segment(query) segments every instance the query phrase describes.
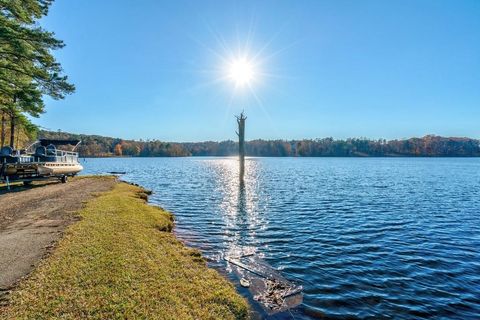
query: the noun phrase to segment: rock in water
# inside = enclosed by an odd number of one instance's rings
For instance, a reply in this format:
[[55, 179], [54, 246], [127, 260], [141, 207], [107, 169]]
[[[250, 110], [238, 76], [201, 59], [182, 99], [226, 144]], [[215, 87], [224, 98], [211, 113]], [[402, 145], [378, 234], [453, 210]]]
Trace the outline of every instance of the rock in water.
[[250, 281], [248, 279], [242, 278], [240, 280], [240, 284], [244, 287], [248, 288], [250, 285]]

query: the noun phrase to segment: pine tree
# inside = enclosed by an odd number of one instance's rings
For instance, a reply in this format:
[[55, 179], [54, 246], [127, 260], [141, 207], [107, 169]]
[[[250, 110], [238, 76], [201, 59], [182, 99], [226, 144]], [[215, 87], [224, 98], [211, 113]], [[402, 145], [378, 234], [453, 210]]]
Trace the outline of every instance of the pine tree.
[[0, 109], [3, 121], [1, 131], [2, 142], [5, 142], [5, 117], [8, 116], [10, 125], [10, 144], [13, 148], [15, 141], [16, 126], [21, 124], [20, 115], [27, 114], [37, 118], [44, 110], [43, 96], [49, 96], [55, 99], [61, 99], [75, 90], [74, 86], [68, 82], [68, 78], [64, 75], [61, 66], [53, 57], [52, 52], [63, 47], [63, 42], [55, 38], [53, 33], [47, 31], [38, 26], [38, 20], [48, 13], [52, 0], [0, 0]]

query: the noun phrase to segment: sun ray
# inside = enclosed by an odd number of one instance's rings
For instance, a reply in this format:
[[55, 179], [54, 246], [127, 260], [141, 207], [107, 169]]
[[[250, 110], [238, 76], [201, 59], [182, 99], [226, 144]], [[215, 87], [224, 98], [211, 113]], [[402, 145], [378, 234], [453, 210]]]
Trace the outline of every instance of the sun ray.
[[[258, 21], [257, 17], [252, 14], [246, 25], [235, 24], [231, 39], [225, 37], [225, 33], [213, 28], [210, 21], [204, 20], [206, 28], [211, 36], [214, 46], [207, 45], [204, 41], [195, 41], [216, 59], [217, 63], [208, 69], [200, 69], [193, 71], [203, 76], [201, 84], [192, 87], [192, 91], [224, 83], [223, 90], [214, 91], [219, 96], [223, 96], [225, 115], [222, 125], [226, 125], [231, 111], [241, 104], [242, 108], [257, 108], [261, 110], [274, 133], [278, 135], [278, 131], [274, 124], [265, 104], [259, 95], [259, 91], [269, 87], [278, 88], [269, 79], [279, 79], [292, 78], [268, 71], [275, 57], [296, 44], [298, 40], [275, 51], [271, 48], [285, 29], [285, 25], [277, 31], [260, 46], [256, 46]], [[218, 103], [218, 97], [211, 97]], [[241, 31], [245, 32], [242, 37]]]
[[255, 30], [255, 29], [257, 22], [257, 18], [252, 15], [250, 22], [248, 31], [247, 35], [246, 40], [243, 47], [243, 52], [247, 52], [249, 50], [251, 43]]
[[223, 127], [224, 129], [226, 124], [227, 124], [229, 116], [231, 116], [231, 114], [230, 112], [232, 108], [234, 97], [235, 96], [234, 92], [231, 92], [228, 101], [227, 106], [225, 109], [225, 111], [223, 123]]
[[302, 41], [300, 40], [296, 40], [286, 46], [283, 47], [267, 55], [263, 58], [259, 60], [258, 59], [259, 63], [265, 62], [276, 56], [285, 51], [296, 45], [298, 43]]
[[234, 51], [228, 46], [226, 42], [221, 35], [216, 33], [211, 27], [209, 23], [206, 20], [205, 23], [207, 27], [207, 29], [214, 38], [216, 42], [220, 45], [223, 50], [225, 54], [225, 56], [232, 56], [234, 53]]
[[205, 49], [224, 62], [227, 62], [227, 58], [225, 56], [218, 52], [213, 49], [214, 48], [209, 47], [198, 40], [192, 37], [190, 38], [198, 45]]
[[256, 55], [252, 58], [255, 59], [255, 60], [263, 54], [265, 50], [267, 50], [277, 37], [282, 33], [284, 29], [286, 29], [289, 24], [290, 23], [284, 23], [283, 26], [278, 29], [265, 43], [256, 53]]
[[261, 77], [279, 79], [296, 79], [296, 77], [292, 76], [288, 76], [279, 74], [264, 72], [258, 72], [258, 75]]
[[249, 89], [252, 95], [256, 101], [258, 106], [259, 106], [262, 111], [267, 119], [267, 120], [269, 123], [271, 128], [275, 131], [275, 135], [280, 136], [277, 128], [271, 118], [270, 115], [264, 106], [262, 100], [258, 96], [253, 88], [249, 85]]

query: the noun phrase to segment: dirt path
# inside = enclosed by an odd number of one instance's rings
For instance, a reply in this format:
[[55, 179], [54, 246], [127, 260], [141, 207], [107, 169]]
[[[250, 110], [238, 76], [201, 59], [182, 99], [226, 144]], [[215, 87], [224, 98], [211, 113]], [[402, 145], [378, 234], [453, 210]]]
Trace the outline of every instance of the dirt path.
[[78, 211], [87, 200], [93, 197], [96, 192], [109, 191], [115, 183], [115, 179], [108, 177], [75, 178], [66, 184], [56, 183], [34, 185], [30, 188], [17, 187], [10, 192], [0, 191], [0, 302], [5, 299], [7, 292], [19, 280], [31, 272], [61, 236], [65, 228], [77, 219], [74, 212]]

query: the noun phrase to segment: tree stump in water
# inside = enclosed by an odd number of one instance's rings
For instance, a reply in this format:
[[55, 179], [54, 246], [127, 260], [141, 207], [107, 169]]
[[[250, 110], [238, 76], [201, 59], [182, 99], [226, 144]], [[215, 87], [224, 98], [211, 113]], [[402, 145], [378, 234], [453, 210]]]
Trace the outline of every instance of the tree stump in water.
[[244, 179], [245, 165], [245, 122], [246, 118], [243, 112], [239, 115], [241, 116], [236, 116], [238, 125], [238, 131], [236, 132], [238, 136], [239, 140], [239, 163], [240, 167], [239, 174], [240, 183], [243, 183]]

